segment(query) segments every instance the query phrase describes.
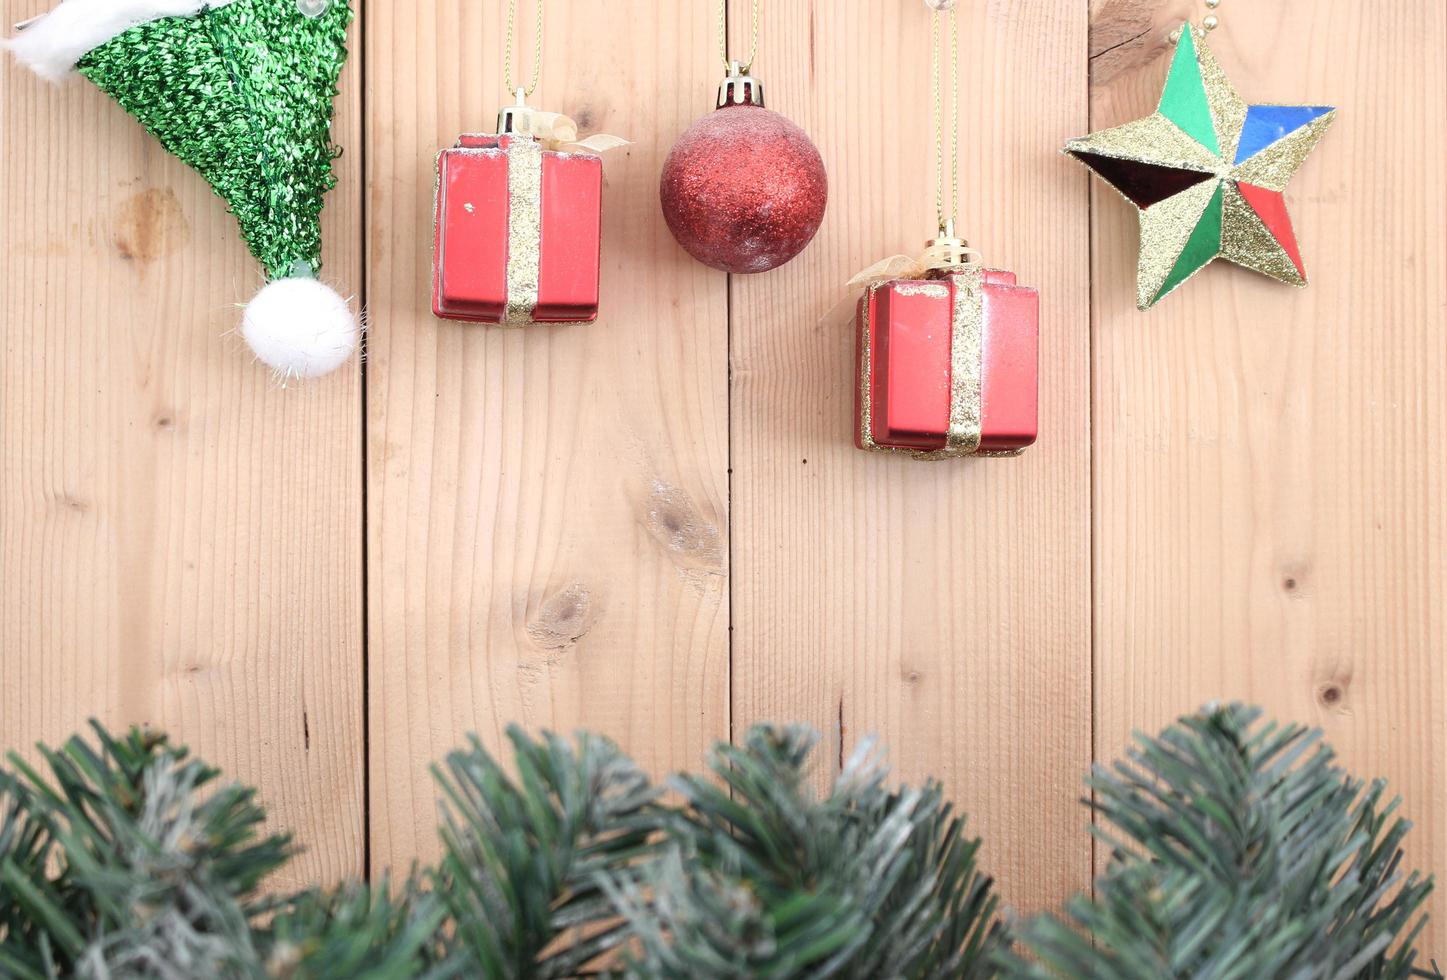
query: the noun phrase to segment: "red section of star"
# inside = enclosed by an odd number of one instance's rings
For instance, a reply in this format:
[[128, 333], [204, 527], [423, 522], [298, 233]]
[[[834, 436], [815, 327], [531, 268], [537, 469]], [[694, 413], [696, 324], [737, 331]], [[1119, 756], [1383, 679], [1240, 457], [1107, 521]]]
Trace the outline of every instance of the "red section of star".
[[1276, 240], [1288, 254], [1302, 278], [1306, 277], [1303, 261], [1287, 209], [1284, 194], [1245, 183], [1238, 183], [1237, 187], [1245, 200], [1260, 218]]

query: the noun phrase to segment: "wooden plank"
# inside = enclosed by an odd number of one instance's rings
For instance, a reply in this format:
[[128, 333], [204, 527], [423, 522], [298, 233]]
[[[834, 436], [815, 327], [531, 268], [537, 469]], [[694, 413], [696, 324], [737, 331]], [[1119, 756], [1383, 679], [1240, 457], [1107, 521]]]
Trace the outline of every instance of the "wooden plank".
[[[1152, 729], [1210, 699], [1243, 699], [1262, 704], [1279, 717], [1323, 726], [1348, 766], [1363, 776], [1387, 776], [1417, 824], [1408, 849], [1414, 866], [1440, 872], [1447, 863], [1447, 775], [1442, 770], [1447, 522], [1441, 503], [1447, 488], [1447, 356], [1442, 331], [1447, 282], [1442, 161], [1447, 150], [1447, 69], [1442, 44], [1447, 16], [1437, 0], [1283, 0], [1268, 4], [1224, 4], [1211, 46], [1247, 101], [1338, 104], [1339, 121], [1287, 192], [1313, 284], [1302, 293], [1229, 266], [1215, 266], [1146, 316], [1132, 310], [1135, 217], [1107, 191], [1096, 192], [1094, 324], [1098, 756], [1116, 756], [1132, 728]], [[1095, 127], [1114, 125], [1152, 111], [1166, 72], [1169, 22], [1194, 4], [1096, 2], [1093, 46], [1098, 52], [1135, 37], [1097, 60], [1092, 106]], [[1447, 907], [1438, 896], [1425, 947], [1440, 958], [1447, 935]]]
[[774, 107], [810, 130], [830, 167], [832, 204], [819, 238], [796, 262], [775, 273], [733, 280], [734, 711], [736, 732], [755, 720], [804, 720], [823, 730], [829, 769], [863, 734], [878, 733], [889, 744], [901, 778], [940, 777], [985, 838], [984, 865], [999, 878], [1008, 903], [1022, 911], [1053, 905], [1089, 881], [1090, 863], [1078, 788], [1090, 760], [1088, 302], [1086, 183], [1057, 154], [1063, 139], [1086, 124], [1084, 4], [961, 4], [963, 229], [991, 262], [1014, 270], [1043, 293], [1042, 439], [1023, 459], [925, 463], [861, 453], [852, 447], [853, 335], [843, 283], [880, 256], [920, 250], [934, 223], [928, 15], [922, 4], [882, 0], [778, 0], [765, 4], [759, 72]]
[[[258, 785], [276, 826], [293, 829], [307, 850], [277, 885], [355, 875], [362, 867], [360, 388], [355, 370], [299, 388], [279, 389], [234, 335], [238, 309], [262, 281], [223, 205], [200, 178], [164, 151], [110, 100], [81, 79], [57, 87], [39, 81], [5, 58], [0, 89], [0, 492], [0, 745], [61, 741], [95, 715], [114, 727], [140, 723], [164, 729], [239, 780]], [[339, 160], [342, 182], [327, 206], [328, 275], [353, 288], [360, 284], [360, 154]], [[338, 140], [355, 149], [359, 123], [358, 73], [353, 65], [338, 104]], [[47, 0], [0, 2], [0, 23], [12, 24], [48, 9]]]
[[[710, 20], [704, 5], [645, 0], [581, 5], [549, 3], [545, 65], [535, 105], [572, 114], [586, 132], [613, 132], [636, 141], [605, 160], [603, 315], [595, 325], [508, 330], [435, 320], [429, 300], [435, 153], [464, 132], [489, 131], [503, 103], [502, 54], [506, 12], [503, 0], [438, 0], [418, 5], [369, 4], [369, 294], [373, 325], [368, 373], [370, 711], [374, 866], [398, 866], [434, 850], [437, 792], [425, 768], [475, 729], [494, 746], [508, 722], [569, 732], [582, 726], [612, 735], [654, 771], [697, 765], [708, 742], [727, 735], [727, 331], [724, 279], [690, 262], [670, 238], [657, 204], [657, 176], [672, 141], [709, 99], [714, 73], [704, 51]], [[532, 49], [532, 4], [522, 3], [521, 46]]]

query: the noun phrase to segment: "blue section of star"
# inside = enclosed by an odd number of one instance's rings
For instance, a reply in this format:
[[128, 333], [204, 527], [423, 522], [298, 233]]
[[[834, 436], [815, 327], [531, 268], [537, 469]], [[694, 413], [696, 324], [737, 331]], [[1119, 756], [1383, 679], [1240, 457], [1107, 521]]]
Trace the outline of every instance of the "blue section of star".
[[1257, 105], [1249, 107], [1234, 164], [1239, 164], [1331, 111], [1332, 107]]

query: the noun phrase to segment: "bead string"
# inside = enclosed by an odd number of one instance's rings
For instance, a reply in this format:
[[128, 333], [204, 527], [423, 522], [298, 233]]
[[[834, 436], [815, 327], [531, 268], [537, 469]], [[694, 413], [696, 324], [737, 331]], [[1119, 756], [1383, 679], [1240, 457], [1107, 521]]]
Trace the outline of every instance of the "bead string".
[[526, 96], [531, 96], [538, 87], [542, 62], [544, 23], [543, 0], [536, 0], [536, 41], [533, 55], [534, 61], [530, 83], [525, 89], [515, 85], [513, 73], [514, 68], [517, 12], [518, 0], [509, 0], [506, 42], [505, 77], [505, 88], [508, 93], [522, 92]]
[[[719, 6], [718, 29], [720, 48], [720, 54], [726, 74], [731, 73], [732, 67], [728, 47], [728, 0], [720, 0]], [[751, 46], [748, 59], [741, 66], [741, 73], [748, 76], [758, 53], [759, 41], [760, 0], [753, 0], [751, 14]]]
[[[937, 6], [938, 0], [926, 0], [934, 10], [931, 33], [932, 73], [932, 89], [934, 108], [936, 166], [936, 200], [938, 224], [941, 236], [954, 238], [954, 227], [958, 214], [959, 184], [959, 45], [954, 2]], [[949, 194], [946, 199], [944, 132], [947, 112], [950, 121]], [[946, 54], [950, 62], [950, 76], [948, 104], [943, 92], [945, 86], [943, 64]]]
[[[1213, 12], [1206, 15], [1203, 19], [1200, 27], [1195, 29], [1198, 35], [1203, 38], [1220, 26], [1220, 18], [1214, 11], [1219, 8], [1221, 0], [1204, 0], [1205, 6]], [[1170, 38], [1173, 43], [1179, 41], [1182, 29], [1178, 28], [1171, 32]]]

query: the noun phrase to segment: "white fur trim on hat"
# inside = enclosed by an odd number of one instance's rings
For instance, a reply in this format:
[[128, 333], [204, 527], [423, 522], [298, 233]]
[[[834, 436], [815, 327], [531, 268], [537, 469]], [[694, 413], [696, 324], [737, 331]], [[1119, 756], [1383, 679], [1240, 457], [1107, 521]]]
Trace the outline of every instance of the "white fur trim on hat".
[[40, 76], [52, 81], [59, 81], [69, 74], [83, 56], [133, 27], [167, 17], [197, 15], [204, 7], [215, 8], [227, 5], [234, 0], [65, 0], [48, 14], [29, 22], [13, 37], [0, 41], [0, 45], [12, 51], [18, 60]]

